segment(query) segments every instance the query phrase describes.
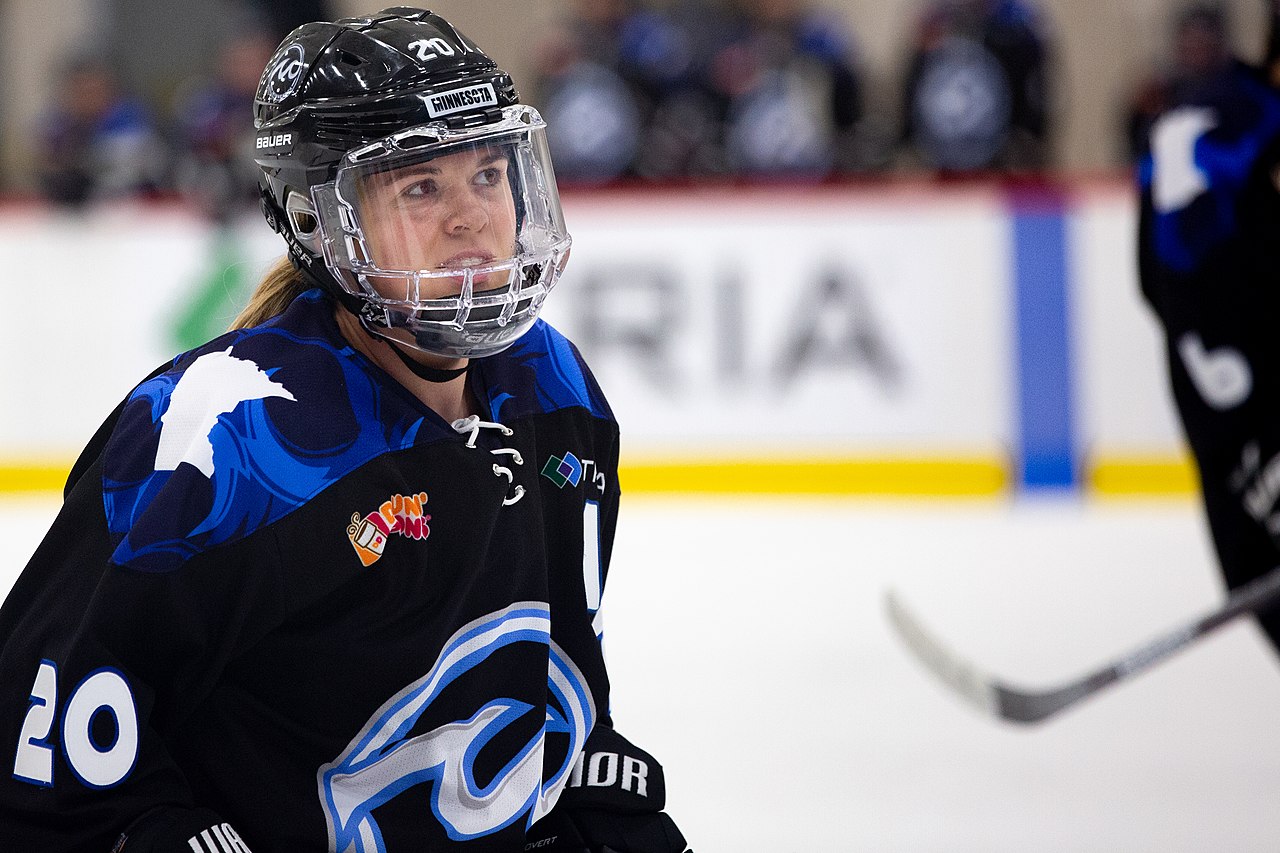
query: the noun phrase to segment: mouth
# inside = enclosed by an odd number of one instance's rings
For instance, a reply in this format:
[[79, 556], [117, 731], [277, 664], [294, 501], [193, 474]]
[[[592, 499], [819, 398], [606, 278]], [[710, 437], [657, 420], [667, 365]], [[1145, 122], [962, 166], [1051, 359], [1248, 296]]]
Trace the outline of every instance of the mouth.
[[440, 269], [454, 269], [475, 267], [490, 263], [495, 259], [491, 253], [471, 251], [466, 251], [455, 254], [440, 264]]

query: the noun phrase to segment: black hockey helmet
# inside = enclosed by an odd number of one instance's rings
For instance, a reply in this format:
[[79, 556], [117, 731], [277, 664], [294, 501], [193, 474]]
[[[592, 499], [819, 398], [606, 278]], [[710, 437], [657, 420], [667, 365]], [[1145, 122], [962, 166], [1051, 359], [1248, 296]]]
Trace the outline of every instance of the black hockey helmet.
[[[521, 104], [511, 78], [482, 50], [439, 15], [416, 8], [396, 7], [365, 17], [307, 24], [288, 35], [268, 63], [255, 96], [255, 160], [262, 170], [260, 183], [264, 216], [287, 242], [291, 259], [303, 273], [332, 292], [371, 332], [405, 346], [448, 357], [480, 356], [505, 348], [529, 327], [567, 259], [569, 243], [539, 115]], [[414, 230], [427, 215], [422, 209], [391, 211], [370, 201], [367, 186], [409, 168], [422, 170], [435, 159], [465, 151], [478, 164], [477, 151], [492, 152], [484, 182], [499, 181], [514, 212], [515, 232], [508, 251], [479, 251], [449, 267], [424, 258], [412, 246]], [[390, 247], [372, 232], [397, 232], [401, 245]], [[376, 225], [399, 215], [404, 221]]]

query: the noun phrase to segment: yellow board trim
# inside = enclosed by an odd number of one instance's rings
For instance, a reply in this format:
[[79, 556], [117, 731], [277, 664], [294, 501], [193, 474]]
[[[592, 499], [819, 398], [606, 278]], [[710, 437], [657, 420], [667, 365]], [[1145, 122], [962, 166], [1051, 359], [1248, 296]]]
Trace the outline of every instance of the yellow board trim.
[[625, 493], [779, 494], [808, 495], [954, 496], [994, 496], [1009, 489], [1008, 466], [994, 459], [958, 459], [940, 460], [916, 459], [809, 458], [788, 460], [730, 459], [670, 461], [622, 461], [618, 478]]
[[[995, 497], [1009, 492], [1014, 486], [1008, 463], [994, 458], [951, 458], [947, 459], [832, 457], [785, 459], [746, 457], [714, 459], [624, 459], [618, 475], [623, 489], [630, 494], [698, 494], [963, 497]], [[1196, 495], [1198, 487], [1195, 465], [1189, 457], [1131, 455], [1099, 458], [1086, 467], [1082, 481], [1087, 494], [1107, 498]], [[0, 463], [0, 495], [61, 492], [72, 463], [68, 462]]]
[[[623, 460], [618, 477], [626, 493], [662, 493], [928, 496], [995, 496], [1010, 488], [1008, 467], [996, 459], [885, 459], [841, 458], [767, 459], [748, 457], [710, 460]], [[0, 464], [0, 494], [61, 491], [71, 464]]]
[[1197, 495], [1199, 487], [1197, 469], [1190, 455], [1176, 456], [1154, 456], [1132, 455], [1100, 458], [1087, 471], [1086, 485], [1090, 493], [1102, 497], [1167, 496], [1182, 496]]
[[64, 486], [71, 467], [71, 462], [64, 463], [38, 463], [0, 464], [0, 494], [61, 492]]

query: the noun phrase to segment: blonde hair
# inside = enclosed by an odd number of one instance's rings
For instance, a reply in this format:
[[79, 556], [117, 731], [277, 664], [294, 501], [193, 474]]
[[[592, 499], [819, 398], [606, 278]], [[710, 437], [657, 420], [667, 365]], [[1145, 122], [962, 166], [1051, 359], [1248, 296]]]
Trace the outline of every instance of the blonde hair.
[[228, 330], [240, 329], [258, 325], [282, 313], [296, 297], [311, 288], [286, 255], [281, 258], [268, 270], [250, 298], [248, 303], [232, 323]]

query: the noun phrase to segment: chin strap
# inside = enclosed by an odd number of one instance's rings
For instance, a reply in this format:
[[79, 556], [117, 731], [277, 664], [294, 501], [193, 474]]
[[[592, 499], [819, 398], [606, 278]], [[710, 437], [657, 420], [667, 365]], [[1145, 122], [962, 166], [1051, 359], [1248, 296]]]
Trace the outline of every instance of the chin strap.
[[440, 369], [421, 364], [404, 353], [399, 345], [384, 338], [379, 338], [387, 343], [389, 347], [406, 367], [418, 377], [433, 383], [445, 383], [457, 378], [467, 372], [470, 365], [470, 360], [461, 367], [453, 369]]
[[326, 274], [322, 275], [310, 264], [303, 261], [297, 253], [291, 252], [289, 256], [294, 266], [308, 283], [319, 287], [338, 301], [341, 306], [357, 317], [360, 322], [376, 340], [385, 341], [392, 351], [409, 370], [420, 378], [433, 383], [443, 383], [451, 381], [466, 373], [470, 362], [456, 369], [440, 369], [421, 364], [405, 354], [399, 345], [370, 329], [372, 319], [367, 310], [369, 304], [347, 292], [331, 277]]

